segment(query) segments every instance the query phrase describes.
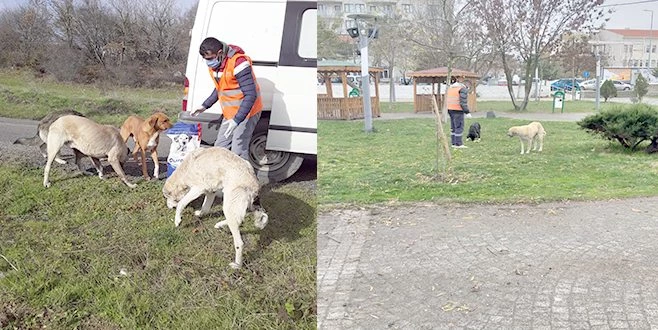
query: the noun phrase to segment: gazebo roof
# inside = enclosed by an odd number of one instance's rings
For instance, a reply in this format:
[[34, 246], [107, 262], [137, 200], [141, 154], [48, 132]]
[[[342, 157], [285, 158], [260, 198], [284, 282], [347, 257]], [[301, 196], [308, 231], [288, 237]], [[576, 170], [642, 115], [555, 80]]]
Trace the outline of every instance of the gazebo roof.
[[[423, 77], [447, 77], [448, 69], [447, 67], [440, 67], [436, 68], [419, 71], [416, 71], [409, 74], [410, 77], [418, 77], [416, 78]], [[480, 78], [480, 75], [476, 73], [460, 69], [452, 68], [451, 75], [454, 76], [462, 76], [468, 78]]]
[[[329, 60], [324, 60], [320, 61], [317, 61], [317, 72], [361, 72], [361, 66], [360, 62], [349, 61]], [[383, 68], [370, 67], [368, 72], [383, 72]]]

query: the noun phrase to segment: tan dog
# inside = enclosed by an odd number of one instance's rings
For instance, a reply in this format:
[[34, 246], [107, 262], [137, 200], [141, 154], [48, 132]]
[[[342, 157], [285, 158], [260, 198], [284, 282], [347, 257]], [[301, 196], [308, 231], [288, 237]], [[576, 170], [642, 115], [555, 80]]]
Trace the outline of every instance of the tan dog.
[[142, 172], [145, 179], [149, 180], [150, 178], [147, 172], [146, 157], [146, 152], [150, 151], [152, 159], [154, 163], [154, 168], [153, 177], [159, 179], [159, 164], [157, 152], [157, 148], [159, 141], [160, 132], [168, 129], [173, 126], [166, 114], [160, 112], [156, 112], [145, 120], [137, 116], [132, 115], [127, 118], [121, 126], [120, 133], [125, 144], [131, 135], [135, 141], [135, 147], [133, 153], [133, 157], [137, 162], [137, 152], [141, 150], [141, 158]]
[[242, 264], [242, 253], [243, 243], [239, 228], [248, 210], [254, 213], [254, 223], [257, 228], [263, 229], [267, 223], [269, 217], [259, 205], [254, 205], [260, 186], [250, 163], [227, 149], [219, 147], [198, 148], [189, 153], [166, 181], [162, 191], [169, 208], [176, 207], [175, 226], [179, 226], [183, 209], [191, 202], [200, 196], [205, 195], [201, 209], [195, 212], [195, 216], [202, 216], [209, 212], [216, 194], [223, 191], [223, 210], [226, 220], [217, 223], [214, 228], [220, 228], [228, 225], [233, 237], [235, 250], [235, 261], [229, 264], [234, 269], [240, 268]]
[[[14, 140], [14, 144], [21, 144], [26, 145], [39, 146], [41, 152], [44, 158], [47, 158], [47, 148], [46, 144], [49, 128], [51, 124], [62, 116], [69, 115], [75, 115], [85, 117], [82, 113], [76, 111], [71, 109], [66, 109], [50, 113], [40, 120], [37, 129], [37, 133], [34, 137], [28, 138], [20, 138], [15, 141]], [[65, 164], [67, 162], [56, 156], [55, 161], [61, 164]]]
[[541, 152], [543, 148], [543, 139], [546, 134], [546, 132], [540, 122], [531, 122], [530, 124], [521, 126], [514, 126], [509, 129], [507, 134], [509, 137], [518, 136], [520, 140], [521, 144], [521, 154], [524, 154], [524, 151], [525, 143], [529, 144], [527, 150], [525, 153], [530, 153], [530, 149], [532, 145], [534, 151], [535, 150]]
[[121, 166], [127, 159], [127, 148], [117, 128], [109, 125], [101, 125], [87, 118], [73, 115], [67, 115], [59, 118], [50, 125], [46, 143], [47, 143], [47, 162], [45, 167], [43, 183], [44, 187], [50, 187], [49, 174], [52, 163], [63, 145], [68, 145], [75, 152], [76, 163], [82, 172], [83, 171], [80, 161], [83, 156], [89, 156], [101, 179], [104, 178], [99, 158], [106, 157], [114, 170], [125, 184], [132, 188], [137, 186], [128, 181]]

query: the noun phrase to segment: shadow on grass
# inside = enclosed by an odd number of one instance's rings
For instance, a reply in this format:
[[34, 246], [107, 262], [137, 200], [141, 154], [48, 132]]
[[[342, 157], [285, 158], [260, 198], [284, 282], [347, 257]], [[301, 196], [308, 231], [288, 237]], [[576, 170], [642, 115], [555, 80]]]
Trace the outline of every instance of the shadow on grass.
[[316, 215], [316, 209], [304, 201], [288, 194], [272, 191], [270, 186], [265, 186], [261, 192], [261, 203], [269, 217], [268, 225], [262, 230], [252, 229], [243, 231], [243, 233], [250, 233], [259, 234], [259, 239], [257, 243], [259, 248], [246, 252], [245, 260], [256, 260], [260, 258], [265, 248], [275, 241], [281, 241], [288, 242], [297, 240], [305, 236], [301, 231], [313, 225]]

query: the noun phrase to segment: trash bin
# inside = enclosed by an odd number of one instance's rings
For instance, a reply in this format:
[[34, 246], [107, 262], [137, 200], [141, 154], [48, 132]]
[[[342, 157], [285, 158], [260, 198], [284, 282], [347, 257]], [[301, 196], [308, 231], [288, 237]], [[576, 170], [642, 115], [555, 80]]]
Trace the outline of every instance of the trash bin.
[[556, 108], [559, 108], [562, 113], [564, 109], [564, 97], [565, 95], [563, 91], [559, 90], [554, 93], [553, 102], [553, 113], [555, 112]]
[[573, 101], [576, 100], [580, 100], [581, 98], [581, 92], [580, 88], [576, 88], [575, 90], [570, 93], [572, 102]]
[[168, 129], [165, 133], [172, 141], [167, 159], [167, 177], [169, 177], [173, 172], [182, 162], [186, 155], [200, 146], [200, 141], [198, 125], [189, 123], [177, 122], [172, 128]]

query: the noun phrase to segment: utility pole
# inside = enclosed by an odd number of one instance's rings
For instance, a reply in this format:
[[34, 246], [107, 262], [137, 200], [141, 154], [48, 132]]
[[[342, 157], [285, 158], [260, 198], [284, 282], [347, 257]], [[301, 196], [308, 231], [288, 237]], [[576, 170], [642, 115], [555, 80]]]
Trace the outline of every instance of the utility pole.
[[599, 113], [600, 111], [600, 86], [601, 72], [600, 53], [598, 47], [598, 45], [595, 46], [596, 66], [596, 112]]
[[651, 12], [650, 35], [649, 40], [648, 63], [646, 66], [651, 68], [651, 54], [653, 50], [652, 47], [652, 40], [653, 20], [653, 10], [645, 9], [643, 11]]

